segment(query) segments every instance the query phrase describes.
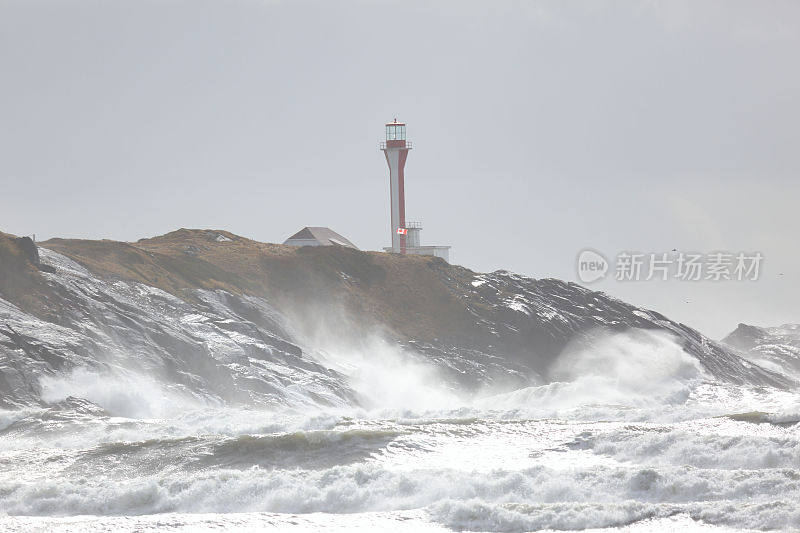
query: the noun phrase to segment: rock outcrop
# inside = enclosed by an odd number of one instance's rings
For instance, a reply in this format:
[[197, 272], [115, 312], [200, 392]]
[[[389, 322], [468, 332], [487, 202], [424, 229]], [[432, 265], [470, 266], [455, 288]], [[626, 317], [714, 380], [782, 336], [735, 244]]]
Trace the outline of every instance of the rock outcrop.
[[583, 344], [589, 348], [598, 332], [640, 329], [667, 331], [715, 377], [728, 382], [791, 387], [794, 381], [745, 359], [689, 327], [575, 284], [553, 279], [534, 279], [502, 271], [482, 275], [432, 257], [386, 254], [335, 247], [298, 248], [252, 241], [228, 232], [213, 230], [181, 230], [135, 243], [53, 239], [40, 246], [0, 233], [0, 405], [40, 403], [48, 396], [41, 383], [55, 383], [51, 378], [77, 370], [126, 376], [153, 376], [172, 385], [176, 394], [219, 402], [298, 405], [358, 403], [359, 399], [338, 367], [326, 358], [320, 338], [352, 350], [375, 351], [375, 339], [415, 360], [436, 366], [450, 387], [471, 390], [500, 382], [509, 389], [547, 381], [547, 369], [567, 345]]
[[740, 323], [737, 328], [722, 340], [723, 344], [741, 352], [747, 359], [762, 366], [790, 374], [800, 379], [800, 324], [787, 324], [776, 327], [759, 327]]

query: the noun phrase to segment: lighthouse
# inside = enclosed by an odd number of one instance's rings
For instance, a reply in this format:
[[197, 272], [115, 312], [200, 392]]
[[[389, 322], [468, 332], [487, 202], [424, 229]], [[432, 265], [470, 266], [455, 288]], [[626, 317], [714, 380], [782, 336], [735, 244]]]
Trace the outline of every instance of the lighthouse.
[[385, 141], [381, 143], [381, 148], [384, 152], [389, 169], [390, 195], [391, 248], [393, 252], [405, 254], [407, 250], [407, 234], [405, 214], [405, 202], [404, 169], [409, 151], [412, 147], [411, 142], [406, 139], [406, 124], [395, 121], [385, 124], [386, 132]]
[[443, 259], [449, 263], [449, 246], [421, 246], [420, 234], [422, 227], [419, 222], [410, 222], [406, 221], [405, 202], [405, 177], [404, 170], [409, 151], [412, 147], [411, 141], [406, 139], [406, 124], [395, 120], [385, 124], [385, 140], [381, 142], [380, 147], [384, 153], [389, 169], [390, 211], [391, 246], [383, 249], [387, 252], [418, 255], [432, 255]]

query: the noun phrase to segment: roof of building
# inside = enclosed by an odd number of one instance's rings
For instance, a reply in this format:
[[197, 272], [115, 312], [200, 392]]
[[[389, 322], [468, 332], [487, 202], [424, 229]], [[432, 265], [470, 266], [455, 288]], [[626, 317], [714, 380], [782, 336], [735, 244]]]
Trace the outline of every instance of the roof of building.
[[290, 242], [293, 241], [317, 241], [317, 245], [328, 246], [336, 245], [358, 249], [355, 245], [346, 238], [327, 227], [305, 227], [288, 238], [284, 243], [290, 245], [302, 245], [302, 242]]

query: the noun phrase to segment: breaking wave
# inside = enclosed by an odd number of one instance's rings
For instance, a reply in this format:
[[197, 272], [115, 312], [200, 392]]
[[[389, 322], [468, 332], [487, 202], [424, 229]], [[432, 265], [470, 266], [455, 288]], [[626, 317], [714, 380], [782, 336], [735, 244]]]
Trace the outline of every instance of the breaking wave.
[[574, 449], [585, 450], [620, 461], [659, 466], [682, 466], [705, 469], [724, 470], [791, 469], [800, 465], [800, 439], [795, 428], [784, 430], [777, 428], [752, 434], [742, 434], [736, 426], [726, 428], [726, 424], [715, 421], [706, 421], [704, 425], [692, 424], [680, 429], [654, 425], [634, 427], [628, 426], [617, 430], [594, 433], [590, 431], [582, 432], [569, 446]]
[[556, 470], [541, 466], [517, 471], [498, 470], [479, 477], [470, 472], [447, 469], [419, 471], [395, 471], [376, 464], [343, 465], [321, 470], [265, 470], [255, 467], [244, 470], [221, 470], [168, 477], [125, 480], [112, 485], [91, 479], [45, 480], [33, 486], [18, 482], [4, 483], [2, 511], [12, 514], [54, 515], [103, 514], [131, 515], [170, 512], [210, 512], [347, 513], [426, 508], [434, 520], [453, 528], [481, 530], [573, 529], [618, 526], [653, 517], [684, 513], [709, 523], [749, 528], [800, 527], [800, 514], [796, 503], [800, 493], [799, 476], [785, 470], [715, 471], [691, 468], [639, 468], [599, 467]]
[[85, 368], [77, 368], [66, 374], [42, 376], [39, 381], [42, 400], [49, 403], [61, 402], [71, 397], [85, 399], [100, 406], [113, 415], [134, 418], [150, 418], [174, 416], [185, 410], [214, 405], [212, 402], [192, 394], [187, 388], [172, 384], [168, 385], [148, 376], [124, 370], [102, 372]]
[[[411, 364], [400, 373], [403, 359], [393, 348], [371, 344], [369, 350], [386, 350], [387, 367], [360, 364], [371, 352], [345, 354], [334, 349], [323, 354], [366, 400], [367, 406], [264, 409], [225, 406], [129, 371], [78, 370], [60, 377], [44, 376], [40, 383], [49, 408], [0, 412], [0, 513], [16, 517], [134, 517], [204, 513], [215, 523], [234, 513], [252, 527], [264, 520], [283, 528], [307, 520], [336, 524], [342, 513], [369, 516], [368, 523], [409, 524], [468, 531], [602, 528], [657, 523], [672, 524], [676, 517], [698, 523], [735, 528], [772, 529], [800, 527], [800, 434], [795, 423], [796, 397], [785, 391], [724, 385], [711, 381], [699, 364], [668, 337], [646, 331], [604, 336], [588, 350], [574, 345], [558, 358], [549, 372], [556, 381], [511, 392], [463, 399], [451, 393], [430, 366]], [[103, 527], [114, 529], [121, 524], [111, 521]]]

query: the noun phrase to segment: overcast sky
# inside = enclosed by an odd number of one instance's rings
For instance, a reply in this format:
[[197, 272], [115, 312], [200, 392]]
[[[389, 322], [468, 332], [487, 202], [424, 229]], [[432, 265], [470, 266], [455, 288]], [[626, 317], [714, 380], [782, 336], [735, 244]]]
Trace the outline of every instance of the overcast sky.
[[765, 258], [759, 282], [601, 282], [591, 287], [662, 312], [719, 338], [742, 322], [765, 325], [800, 321], [798, 202], [800, 195], [800, 1], [545, 2], [442, 2], [384, 1], [321, 2], [162, 0], [0, 0], [0, 230], [17, 234], [134, 240], [184, 227], [225, 229], [260, 241], [279, 242], [305, 225], [328, 225], [366, 250], [389, 244], [388, 180], [385, 159], [378, 149], [386, 120], [405, 120], [414, 146], [406, 167], [407, 218], [423, 222], [422, 244], [452, 245], [453, 261], [481, 272], [502, 268], [537, 277], [576, 279], [575, 257], [586, 246], [612, 257], [621, 251], [761, 251]]

